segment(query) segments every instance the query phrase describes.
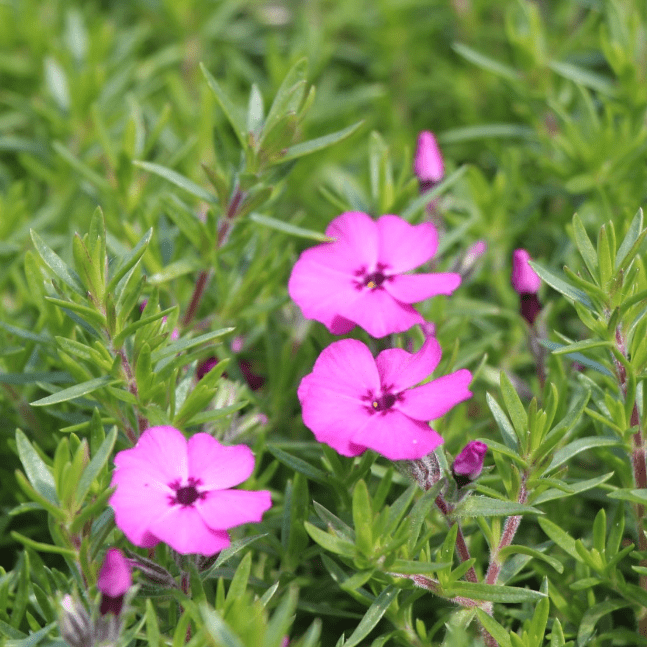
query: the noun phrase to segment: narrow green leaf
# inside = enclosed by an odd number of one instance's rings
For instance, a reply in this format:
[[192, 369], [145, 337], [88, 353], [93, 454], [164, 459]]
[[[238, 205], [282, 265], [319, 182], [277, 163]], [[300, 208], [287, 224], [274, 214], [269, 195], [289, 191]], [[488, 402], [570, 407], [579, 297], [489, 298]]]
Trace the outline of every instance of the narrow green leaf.
[[[533, 505], [537, 505], [551, 500], [569, 497], [594, 488], [609, 480], [615, 473], [613, 471], [601, 476], [571, 484], [563, 484], [567, 487], [566, 491], [555, 488], [547, 489], [532, 501]], [[608, 493], [607, 496], [612, 496], [612, 493]]]
[[503, 370], [500, 373], [500, 386], [503, 399], [520, 443], [522, 447], [525, 447], [528, 433], [528, 417], [519, 397], [510, 380]]
[[[199, 336], [192, 339], [182, 339], [167, 345], [160, 349], [153, 352], [152, 356], [153, 362], [157, 362], [166, 357], [173, 356], [194, 347], [220, 338], [232, 332], [235, 328], [231, 327], [216, 330]], [[159, 365], [155, 370], [159, 370]]]
[[59, 503], [56, 491], [56, 487], [54, 478], [49, 468], [43, 461], [38, 453], [33, 447], [25, 435], [20, 429], [16, 429], [16, 435], [15, 433], [18, 454], [28, 479], [37, 492], [57, 507]]
[[647, 491], [643, 489], [619, 489], [606, 493], [609, 498], [628, 501], [642, 505], [647, 505]]
[[137, 265], [145, 252], [153, 234], [153, 230], [151, 227], [144, 235], [130, 253], [123, 257], [119, 266], [110, 280], [106, 289], [109, 293], [114, 291], [118, 292], [117, 297], [120, 298], [121, 291], [117, 289], [117, 285], [126, 274]]
[[548, 61], [548, 67], [561, 76], [578, 84], [609, 96], [616, 96], [616, 90], [614, 83], [609, 78], [573, 64], [559, 61]]
[[357, 626], [355, 630], [344, 644], [344, 647], [354, 647], [364, 640], [377, 624], [394, 601], [399, 591], [394, 585], [388, 585], [375, 600]]
[[639, 208], [633, 219], [627, 232], [617, 252], [615, 262], [615, 270], [618, 270], [627, 256], [629, 251], [633, 249], [636, 243], [643, 232], [643, 212], [642, 208]]
[[304, 527], [312, 539], [320, 546], [333, 553], [342, 555], [347, 557], [351, 557], [355, 555], [355, 546], [351, 543], [323, 530], [318, 528], [309, 522], [305, 522]]
[[[213, 644], [219, 647], [244, 647], [242, 642], [228, 626], [218, 612], [204, 601], [200, 606], [200, 613], [202, 617], [204, 631], [214, 640]], [[184, 638], [180, 644], [184, 644]]]
[[331, 146], [349, 137], [363, 125], [364, 119], [344, 129], [304, 142], [288, 147], [286, 153], [280, 157], [278, 161], [282, 163], [304, 156]]
[[302, 228], [281, 220], [255, 213], [250, 215], [249, 219], [254, 222], [291, 235], [312, 240], [319, 242], [330, 242], [333, 240], [324, 234], [313, 230]]
[[528, 589], [501, 585], [494, 585], [483, 583], [475, 583], [464, 581], [454, 581], [451, 586], [451, 595], [466, 597], [475, 600], [482, 600], [503, 603], [513, 603], [528, 602], [535, 603], [546, 597], [546, 594]]
[[76, 551], [49, 544], [43, 544], [45, 543], [35, 541], [17, 532], [12, 530], [10, 534], [12, 538], [27, 547], [35, 550], [41, 552], [57, 554], [67, 557], [73, 560], [77, 560], [78, 556]]
[[514, 429], [510, 423], [508, 418], [505, 413], [493, 397], [487, 392], [486, 397], [487, 404], [492, 413], [503, 438], [505, 445], [509, 447], [511, 451], [518, 455], [519, 449], [519, 443]]
[[407, 206], [400, 214], [403, 219], [409, 221], [419, 212], [425, 209], [427, 204], [446, 191], [457, 182], [468, 169], [468, 165], [463, 165], [431, 189], [422, 194]]
[[528, 140], [534, 140], [538, 137], [536, 131], [532, 128], [516, 124], [500, 123], [491, 123], [457, 128], [444, 131], [437, 135], [437, 139], [440, 144], [444, 144], [490, 138], [515, 138], [517, 137]]
[[217, 203], [217, 198], [211, 193], [176, 171], [155, 163], [137, 160], [132, 162], [136, 166], [165, 179], [198, 198], [209, 203]]
[[356, 484], [353, 491], [352, 506], [353, 520], [356, 536], [356, 544], [360, 552], [367, 556], [371, 555], [373, 548], [372, 526], [373, 522], [373, 516], [369, 494], [366, 484], [362, 478]]
[[528, 514], [534, 514], [541, 515], [545, 513], [531, 506], [510, 501], [506, 501], [478, 495], [474, 495], [460, 501], [452, 513], [452, 518], [468, 518], [482, 516], [506, 516]]
[[578, 630], [577, 641], [577, 647], [582, 647], [588, 643], [593, 635], [595, 630], [595, 626], [600, 619], [606, 615], [624, 607], [631, 606], [628, 602], [620, 600], [608, 600], [597, 604], [586, 610], [583, 616]]
[[77, 488], [76, 497], [77, 503], [81, 503], [84, 499], [92, 484], [110, 458], [113, 449], [117, 438], [117, 427], [113, 426], [106, 438], [85, 469], [82, 475]]
[[109, 182], [102, 176], [93, 170], [86, 164], [80, 160], [74, 155], [60, 142], [54, 141], [52, 146], [57, 153], [73, 168], [78, 172], [96, 188], [104, 192], [109, 193], [113, 191], [113, 189]]
[[452, 562], [432, 562], [416, 561], [400, 559], [396, 559], [388, 568], [388, 572], [403, 574], [423, 574], [435, 572], [445, 569], [451, 569]]
[[160, 641], [160, 633], [157, 618], [157, 613], [154, 608], [152, 600], [149, 597], [146, 601], [146, 634], [148, 647], [159, 647]]
[[77, 273], [71, 268], [50, 248], [46, 244], [35, 230], [31, 229], [30, 232], [32, 240], [37, 251], [44, 262], [54, 273], [62, 281], [75, 292], [81, 296], [86, 297], [86, 292], [82, 283]]
[[614, 438], [598, 437], [589, 437], [576, 440], [557, 451], [554, 456], [547, 470], [549, 472], [555, 469], [568, 461], [580, 452], [597, 447], [614, 447], [623, 445], [622, 440]]
[[233, 104], [229, 98], [224, 92], [216, 80], [202, 63], [200, 63], [200, 68], [223, 111], [233, 129], [235, 134], [244, 150], [246, 149], [248, 144], [246, 136], [245, 122], [238, 109]]
[[322, 484], [329, 484], [329, 475], [325, 472], [313, 466], [309, 463], [282, 450], [272, 445], [267, 445], [266, 449], [282, 463], [313, 480]]
[[613, 265], [612, 251], [610, 247], [609, 237], [607, 233], [607, 229], [606, 225], [602, 225], [599, 231], [598, 239], [597, 252], [600, 275], [600, 284], [603, 289], [606, 289], [612, 275], [614, 264]]
[[476, 613], [480, 623], [495, 640], [500, 647], [512, 647], [510, 639], [510, 632], [497, 622], [492, 616], [487, 614], [481, 609], [477, 608]]
[[257, 136], [263, 124], [264, 112], [263, 98], [257, 85], [252, 83], [248, 106], [247, 117], [247, 131]]
[[[614, 377], [613, 373], [600, 363], [590, 359], [580, 353], [575, 352], [567, 354], [570, 360], [576, 361], [608, 377]], [[563, 345], [548, 340], [540, 339], [539, 343], [546, 348], [552, 351], [562, 348]]]
[[559, 347], [551, 352], [556, 355], [568, 354], [584, 350], [588, 350], [601, 347], [614, 347], [612, 342], [602, 340], [588, 339]]
[[573, 217], [573, 229], [576, 245], [592, 277], [596, 278], [598, 263], [597, 254], [580, 218], [576, 213]]
[[57, 392], [51, 395], [31, 403], [31, 406], [47, 406], [52, 404], [56, 404], [78, 398], [93, 392], [109, 384], [119, 382], [110, 376], [104, 376], [102, 377], [93, 379], [66, 389]]
[[587, 295], [581, 290], [577, 289], [550, 271], [533, 261], [528, 261], [531, 266], [543, 281], [568, 298], [579, 303], [589, 310], [594, 312], [595, 310], [592, 303]]
[[305, 89], [305, 85], [308, 62], [306, 58], [301, 58], [293, 65], [284, 78], [275, 96], [267, 116], [263, 129], [263, 137], [273, 130], [278, 121], [288, 112], [295, 112], [301, 100], [294, 93], [299, 89]]
[[515, 69], [481, 53], [462, 43], [454, 42], [451, 48], [466, 59], [479, 67], [509, 80], [514, 81], [520, 80], [520, 75]]
[[556, 524], [548, 519], [539, 517], [538, 522], [542, 529], [546, 534], [546, 535], [566, 552], [573, 557], [579, 562], [582, 562], [582, 558], [576, 548], [576, 543], [574, 539], [560, 527]]
[[52, 384], [57, 383], [66, 383], [72, 381], [71, 375], [63, 371], [53, 371], [51, 372], [38, 372], [16, 373], [0, 373], [0, 383], [19, 385], [26, 384], [33, 384], [39, 382], [44, 382]]
[[520, 545], [509, 545], [500, 550], [498, 554], [502, 557], [505, 557], [511, 554], [524, 554], [546, 562], [554, 568], [560, 575], [563, 571], [563, 566], [560, 561], [533, 548]]
[[[100, 328], [104, 328], [107, 324], [105, 316], [100, 312], [93, 308], [62, 299], [46, 296], [45, 300], [61, 308], [73, 319], [79, 323], [84, 322], [88, 325]], [[78, 318], [71, 314], [76, 313]]]

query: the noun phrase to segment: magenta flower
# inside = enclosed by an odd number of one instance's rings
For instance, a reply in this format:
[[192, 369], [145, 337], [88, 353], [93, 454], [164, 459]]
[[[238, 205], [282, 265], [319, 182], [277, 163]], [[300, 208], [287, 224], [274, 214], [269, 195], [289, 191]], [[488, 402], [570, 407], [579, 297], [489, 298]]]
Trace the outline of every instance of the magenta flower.
[[444, 165], [443, 158], [433, 133], [429, 131], [423, 131], [418, 135], [417, 147], [414, 162], [414, 172], [421, 184], [427, 184], [429, 188], [442, 179], [444, 175]]
[[326, 235], [336, 240], [304, 250], [293, 269], [288, 286], [288, 292], [307, 318], [320, 321], [334, 334], [346, 334], [358, 324], [374, 337], [405, 331], [415, 324], [424, 323], [423, 317], [410, 305], [439, 294], [451, 294], [460, 284], [460, 274], [452, 273], [404, 274], [430, 259], [436, 251], [438, 240], [436, 229], [430, 222], [414, 226], [395, 215], [384, 215], [376, 221], [363, 212], [346, 212], [334, 219], [326, 230]]
[[128, 562], [119, 549], [111, 548], [107, 552], [105, 558], [98, 575], [97, 587], [102, 592], [100, 608], [100, 612], [103, 616], [108, 613], [119, 615], [122, 605], [124, 596], [132, 584], [131, 569]]
[[463, 449], [455, 459], [451, 469], [459, 488], [475, 480], [481, 473], [483, 466], [484, 458], [488, 448], [485, 443], [478, 441], [470, 441]]
[[441, 349], [436, 339], [428, 338], [418, 352], [413, 354], [397, 348], [384, 350], [375, 359], [365, 344], [351, 338], [334, 342], [323, 351], [315, 362], [312, 372], [303, 378], [298, 389], [298, 396], [302, 406], [304, 423], [314, 434], [318, 441], [328, 444], [341, 454], [347, 456], [356, 456], [370, 448], [392, 460], [419, 459], [438, 447], [444, 439], [426, 423], [443, 415], [454, 406], [472, 396], [467, 387], [471, 380], [470, 371], [463, 369], [415, 387], [433, 372], [441, 359]]
[[181, 554], [195, 553], [210, 556], [230, 545], [227, 529], [241, 524], [260, 521], [264, 512], [271, 507], [270, 493], [266, 491], [249, 491], [228, 489], [248, 479], [254, 468], [254, 458], [250, 449], [244, 445], [224, 446], [207, 433], [197, 433], [187, 441], [180, 431], [170, 426], [160, 426], [147, 429], [133, 448], [119, 452], [114, 459], [116, 467], [111, 485], [117, 487], [109, 502], [114, 509], [116, 524], [133, 544], [142, 547], [151, 547], [162, 541]]
[[514, 289], [520, 296], [520, 312], [527, 322], [532, 326], [537, 316], [541, 310], [541, 304], [538, 299], [537, 294], [541, 284], [541, 279], [532, 268], [529, 264], [530, 256], [525, 249], [516, 249], [513, 254], [511, 282]]

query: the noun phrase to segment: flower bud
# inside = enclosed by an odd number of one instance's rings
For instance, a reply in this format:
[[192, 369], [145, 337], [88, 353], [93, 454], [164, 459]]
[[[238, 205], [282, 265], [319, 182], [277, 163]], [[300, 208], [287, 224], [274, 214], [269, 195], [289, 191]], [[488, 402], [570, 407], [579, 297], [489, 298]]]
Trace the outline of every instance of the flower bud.
[[118, 617], [123, 603], [124, 595], [132, 584], [131, 570], [128, 562], [119, 549], [114, 548], [110, 548], [107, 552], [102, 566], [99, 572], [97, 586], [102, 594], [100, 609], [101, 616], [111, 612]]
[[91, 620], [86, 610], [80, 602], [68, 594], [64, 596], [61, 602], [61, 613], [59, 619], [59, 626], [61, 635], [67, 644], [71, 647], [87, 647], [92, 644], [92, 640], [93, 628]]
[[418, 178], [421, 185], [426, 185], [424, 190], [430, 188], [444, 177], [444, 165], [443, 158], [434, 136], [430, 131], [422, 131], [418, 137], [417, 147], [414, 162], [414, 172]]
[[537, 316], [541, 310], [541, 304], [538, 299], [537, 293], [541, 284], [541, 279], [529, 265], [530, 256], [526, 250], [522, 249], [516, 249], [513, 254], [513, 263], [511, 279], [512, 286], [520, 296], [520, 313], [528, 323], [532, 326]]
[[486, 444], [479, 441], [470, 441], [463, 449], [455, 459], [451, 469], [455, 480], [459, 488], [464, 486], [477, 479], [481, 473], [483, 466], [484, 458], [488, 448]]

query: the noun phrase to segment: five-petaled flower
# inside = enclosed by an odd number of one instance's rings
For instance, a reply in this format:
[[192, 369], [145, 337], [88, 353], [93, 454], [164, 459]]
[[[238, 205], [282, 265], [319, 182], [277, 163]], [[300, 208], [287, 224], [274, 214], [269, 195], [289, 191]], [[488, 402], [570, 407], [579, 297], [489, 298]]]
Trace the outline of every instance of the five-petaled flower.
[[230, 545], [227, 529], [246, 523], [260, 521], [264, 512], [271, 507], [270, 493], [266, 491], [249, 491], [228, 489], [248, 479], [254, 468], [254, 458], [250, 449], [244, 445], [224, 446], [207, 433], [197, 433], [187, 441], [181, 431], [169, 426], [150, 427], [143, 433], [135, 447], [119, 452], [114, 459], [116, 467], [111, 485], [117, 487], [109, 502], [115, 512], [115, 523], [133, 544], [142, 547], [151, 547], [162, 541], [181, 554], [196, 553], [210, 556]]
[[364, 212], [345, 212], [333, 220], [326, 230], [326, 235], [335, 241], [318, 245], [303, 252], [293, 269], [288, 286], [289, 295], [300, 307], [305, 317], [320, 321], [334, 334], [346, 334], [357, 324], [376, 339], [392, 333], [406, 331], [415, 324], [424, 323], [423, 317], [410, 305], [440, 294], [450, 295], [459, 285], [462, 278], [456, 273], [404, 274], [429, 260], [435, 253], [438, 242], [437, 231], [433, 224], [428, 222], [413, 226], [396, 215], [383, 215], [376, 222]]
[[428, 422], [442, 416], [454, 406], [472, 396], [468, 388], [472, 376], [468, 370], [463, 369], [418, 386], [414, 386], [428, 377], [438, 365], [441, 357], [441, 348], [435, 338], [429, 337], [417, 353], [410, 353], [398, 348], [384, 350], [375, 359], [365, 344], [352, 338], [334, 342], [323, 351], [316, 361], [312, 372], [304, 377], [298, 389], [298, 396], [302, 406], [304, 423], [320, 442], [326, 443], [342, 455], [355, 456], [370, 448], [392, 460], [419, 459], [433, 450], [443, 442], [442, 436], [428, 426]]

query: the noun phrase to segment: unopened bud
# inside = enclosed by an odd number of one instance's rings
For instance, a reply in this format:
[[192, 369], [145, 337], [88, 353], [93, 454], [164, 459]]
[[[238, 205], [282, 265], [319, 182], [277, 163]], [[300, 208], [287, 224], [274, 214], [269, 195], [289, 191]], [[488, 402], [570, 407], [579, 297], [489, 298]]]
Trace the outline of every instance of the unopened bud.
[[116, 616], [120, 614], [124, 596], [132, 584], [131, 569], [128, 562], [119, 549], [114, 548], [110, 548], [107, 552], [102, 566], [99, 572], [97, 586], [102, 594], [100, 609], [101, 616], [111, 612]]
[[61, 602], [61, 613], [59, 619], [59, 626], [61, 635], [67, 644], [71, 647], [87, 647], [93, 644], [92, 639], [93, 629], [91, 620], [86, 610], [80, 602], [68, 594], [64, 596]]
[[470, 441], [464, 448], [455, 459], [452, 468], [452, 473], [459, 488], [464, 486], [478, 478], [483, 468], [484, 458], [488, 448], [485, 443], [478, 441]]
[[418, 135], [417, 147], [414, 162], [414, 171], [421, 185], [429, 185], [424, 189], [429, 188], [440, 181], [444, 175], [444, 165], [443, 158], [433, 133], [429, 131], [423, 131]]
[[532, 326], [541, 309], [541, 304], [538, 299], [537, 293], [541, 284], [541, 279], [532, 268], [529, 264], [530, 256], [526, 250], [522, 249], [518, 249], [513, 252], [513, 257], [511, 281], [513, 287], [520, 296], [520, 313], [528, 323]]

